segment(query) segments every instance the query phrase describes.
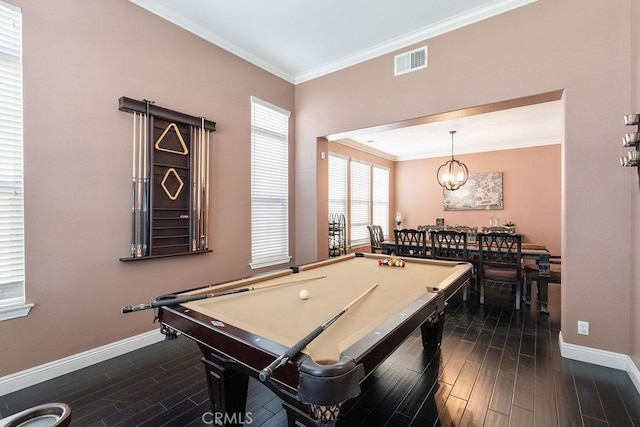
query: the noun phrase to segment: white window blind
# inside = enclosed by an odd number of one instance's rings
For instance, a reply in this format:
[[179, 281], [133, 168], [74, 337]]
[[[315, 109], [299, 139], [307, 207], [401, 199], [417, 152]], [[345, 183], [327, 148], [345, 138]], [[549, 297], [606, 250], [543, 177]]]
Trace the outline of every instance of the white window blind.
[[373, 217], [372, 222], [373, 224], [382, 226], [385, 236], [389, 236], [389, 232], [388, 228], [389, 224], [389, 170], [378, 166], [373, 166], [372, 171], [372, 205]]
[[289, 112], [255, 97], [251, 97], [252, 114], [251, 153], [251, 268], [259, 268], [288, 262], [290, 258], [289, 253], [289, 215], [288, 130]]
[[330, 153], [328, 159], [328, 210], [329, 214], [341, 214], [347, 217], [348, 185], [347, 175], [348, 171], [348, 159], [338, 155]]
[[24, 310], [25, 305], [24, 237], [23, 180], [22, 89], [22, 72], [21, 13], [19, 9], [0, 1], [0, 320], [26, 315], [28, 309]]
[[367, 226], [371, 224], [371, 164], [360, 162], [353, 159], [350, 163], [350, 175], [351, 179], [350, 186], [350, 242], [351, 246], [367, 243], [370, 241]]

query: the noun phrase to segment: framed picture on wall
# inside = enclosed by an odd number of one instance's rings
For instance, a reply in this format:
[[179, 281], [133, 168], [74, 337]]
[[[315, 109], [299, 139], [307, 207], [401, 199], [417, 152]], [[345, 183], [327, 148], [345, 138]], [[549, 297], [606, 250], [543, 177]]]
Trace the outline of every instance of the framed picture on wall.
[[445, 211], [466, 210], [501, 210], [504, 208], [503, 199], [503, 172], [491, 172], [489, 173], [471, 173], [465, 185], [454, 191], [443, 189], [443, 208]]

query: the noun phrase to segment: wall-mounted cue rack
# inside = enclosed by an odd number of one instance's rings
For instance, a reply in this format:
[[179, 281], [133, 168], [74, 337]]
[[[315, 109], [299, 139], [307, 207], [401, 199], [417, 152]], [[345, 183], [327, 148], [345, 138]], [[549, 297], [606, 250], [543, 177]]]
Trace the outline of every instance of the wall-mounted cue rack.
[[192, 116], [157, 106], [150, 100], [139, 101], [121, 96], [118, 109], [133, 114], [133, 135], [131, 237], [130, 256], [119, 260], [128, 261], [209, 252], [208, 241], [210, 133], [216, 130], [216, 123], [201, 117]]

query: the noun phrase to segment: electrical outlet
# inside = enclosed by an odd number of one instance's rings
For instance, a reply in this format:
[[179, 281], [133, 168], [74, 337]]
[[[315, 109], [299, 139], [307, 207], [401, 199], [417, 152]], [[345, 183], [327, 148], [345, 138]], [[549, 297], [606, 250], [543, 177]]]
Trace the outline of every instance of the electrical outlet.
[[578, 329], [577, 333], [583, 335], [589, 335], [589, 322], [585, 321], [578, 321]]

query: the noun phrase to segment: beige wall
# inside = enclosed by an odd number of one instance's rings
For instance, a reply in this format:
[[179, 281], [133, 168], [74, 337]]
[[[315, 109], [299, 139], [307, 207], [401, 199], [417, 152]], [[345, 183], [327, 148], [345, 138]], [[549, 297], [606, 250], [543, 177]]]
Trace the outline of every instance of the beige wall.
[[[622, 117], [631, 105], [630, 20], [631, 0], [586, 3], [581, 0], [539, 0], [534, 3], [450, 33], [429, 40], [429, 68], [393, 78], [393, 54], [386, 55], [329, 75], [296, 86], [296, 229], [296, 253], [298, 262], [313, 261], [317, 255], [317, 239], [303, 231], [317, 229], [317, 201], [313, 189], [316, 185], [316, 137], [557, 90], [564, 90], [565, 136], [562, 152], [562, 250], [564, 254], [563, 273], [562, 334], [566, 342], [627, 354], [630, 350], [630, 221], [632, 181], [628, 171], [618, 166]], [[577, 336], [577, 320], [590, 321], [590, 336]]]
[[507, 221], [515, 222], [518, 232], [523, 234], [523, 241], [532, 243], [545, 244], [552, 254], [560, 254], [561, 241], [560, 212], [560, 145], [545, 146], [463, 155], [456, 155], [456, 159], [465, 162], [471, 173], [492, 172], [503, 172], [503, 194], [504, 210], [444, 211], [442, 207], [443, 192], [436, 179], [436, 172], [439, 166], [445, 162], [448, 158], [436, 158], [398, 162], [396, 168], [396, 209], [402, 213], [404, 226], [415, 228], [418, 224], [435, 224], [435, 218], [444, 218], [447, 225], [461, 225], [476, 226], [480, 229], [484, 226], [489, 226], [489, 219], [495, 215], [502, 224]]
[[[630, 170], [632, 185], [631, 184], [632, 212], [631, 230], [633, 236], [630, 260], [634, 260], [632, 273], [631, 290], [631, 329], [630, 336], [631, 356], [636, 366], [640, 366], [640, 262], [638, 262], [640, 254], [640, 192], [638, 188], [638, 174]], [[640, 27], [638, 24], [640, 21], [640, 1], [632, 1], [632, 12], [630, 21], [633, 22], [631, 39], [632, 43], [632, 62], [631, 67], [632, 73], [632, 84], [631, 89], [632, 97], [629, 112], [637, 114], [640, 113]]]
[[[0, 322], [0, 334], [4, 339], [0, 370], [2, 376], [155, 329], [151, 311], [122, 315], [121, 306], [152, 301], [158, 295], [256, 273], [248, 268], [250, 253], [249, 179], [250, 94], [294, 112], [294, 86], [271, 75], [124, 0], [34, 2], [14, 0], [24, 13], [24, 125], [26, 252], [26, 301], [36, 303], [28, 317]], [[132, 115], [117, 110], [120, 96], [154, 100], [158, 105], [218, 122], [218, 131], [212, 135], [211, 166], [211, 254], [124, 263], [117, 259], [127, 256], [130, 243]]]

